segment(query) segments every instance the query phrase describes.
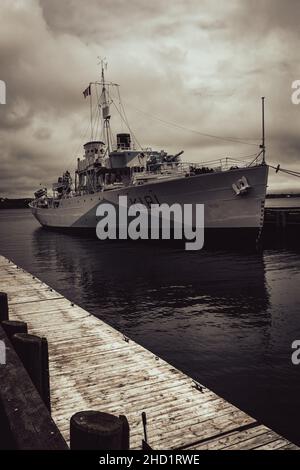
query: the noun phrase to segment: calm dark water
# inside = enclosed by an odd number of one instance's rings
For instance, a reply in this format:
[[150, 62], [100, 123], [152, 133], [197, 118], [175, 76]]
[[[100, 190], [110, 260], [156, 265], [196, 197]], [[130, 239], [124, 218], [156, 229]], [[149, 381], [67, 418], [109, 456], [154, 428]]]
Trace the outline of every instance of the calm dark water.
[[179, 247], [128, 242], [105, 243], [95, 239], [47, 231], [40, 228], [28, 210], [2, 210], [0, 214], [0, 253], [12, 259], [18, 264], [36, 275], [70, 299], [87, 309], [258, 419], [296, 442], [300, 443], [300, 367], [291, 364], [291, 343], [300, 337], [300, 249], [265, 250], [261, 253], [223, 252], [186, 252]]

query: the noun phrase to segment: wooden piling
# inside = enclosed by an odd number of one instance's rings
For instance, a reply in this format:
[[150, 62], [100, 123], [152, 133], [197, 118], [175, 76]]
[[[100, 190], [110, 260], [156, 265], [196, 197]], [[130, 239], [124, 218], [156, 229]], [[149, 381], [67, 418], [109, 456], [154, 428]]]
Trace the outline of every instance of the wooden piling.
[[6, 293], [2, 292], [0, 292], [0, 321], [8, 320], [9, 319], [8, 306], [8, 298]]
[[130, 448], [130, 429], [128, 421], [126, 416], [122, 415], [120, 415], [119, 418], [122, 423], [122, 450], [129, 450]]
[[12, 336], [12, 341], [17, 353], [29, 375], [32, 381], [36, 387], [49, 411], [51, 411], [50, 398], [49, 372], [48, 357], [48, 349], [47, 340], [34, 335], [23, 333], [18, 333]]
[[123, 450], [124, 439], [123, 432], [124, 426], [123, 417], [122, 419], [110, 414], [97, 411], [83, 411], [75, 414], [71, 417], [70, 424], [70, 446], [71, 450]]
[[21, 333], [28, 333], [27, 323], [20, 321], [5, 320], [1, 322], [1, 324], [5, 332], [9, 339], [11, 339], [14, 334]]
[[59, 430], [51, 417], [49, 412], [36, 388], [30, 379], [29, 375], [15, 351], [2, 326], [0, 326], [0, 341], [5, 344], [7, 355], [6, 366], [0, 366], [0, 450], [67, 450], [68, 447]]

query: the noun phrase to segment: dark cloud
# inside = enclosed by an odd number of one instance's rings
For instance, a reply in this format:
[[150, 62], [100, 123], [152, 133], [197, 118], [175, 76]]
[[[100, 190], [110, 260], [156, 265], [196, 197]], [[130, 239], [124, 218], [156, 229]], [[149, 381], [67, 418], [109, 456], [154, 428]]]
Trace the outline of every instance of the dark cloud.
[[[273, 162], [298, 169], [300, 144], [298, 127], [300, 107], [291, 104], [291, 83], [300, 77], [300, 68], [298, 64], [300, 2], [296, 0], [248, 0], [244, 2], [233, 0], [221, 2], [217, 0], [152, 0], [113, 0], [1, 0], [0, 52], [1, 78], [7, 85], [7, 105], [0, 105], [0, 195], [29, 195], [41, 183], [50, 185], [60, 172], [75, 165], [77, 156], [81, 154], [81, 146], [88, 137], [89, 108], [81, 93], [86, 85], [100, 76], [97, 56], [107, 57], [109, 62], [108, 77], [121, 85], [123, 99], [132, 128], [142, 144], [174, 151], [185, 149], [185, 161], [199, 161], [231, 155], [235, 157], [252, 154], [256, 148], [211, 139], [163, 122], [169, 121], [194, 130], [226, 137], [240, 137], [247, 140], [260, 138], [260, 96], [266, 95], [268, 157]], [[270, 177], [271, 189], [290, 187], [300, 190], [298, 182], [279, 175]], [[118, 131], [122, 126], [119, 117], [115, 115], [112, 121], [113, 130]]]
[[34, 133], [34, 135], [37, 139], [42, 140], [48, 140], [51, 136], [51, 131], [49, 129], [45, 128], [38, 128]]

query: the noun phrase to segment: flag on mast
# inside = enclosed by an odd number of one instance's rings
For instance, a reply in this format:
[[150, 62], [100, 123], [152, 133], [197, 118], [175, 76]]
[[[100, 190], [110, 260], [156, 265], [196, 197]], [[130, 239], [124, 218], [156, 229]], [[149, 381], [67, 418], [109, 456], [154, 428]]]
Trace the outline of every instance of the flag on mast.
[[86, 98], [86, 97], [91, 95], [91, 85], [89, 85], [83, 92], [84, 98]]

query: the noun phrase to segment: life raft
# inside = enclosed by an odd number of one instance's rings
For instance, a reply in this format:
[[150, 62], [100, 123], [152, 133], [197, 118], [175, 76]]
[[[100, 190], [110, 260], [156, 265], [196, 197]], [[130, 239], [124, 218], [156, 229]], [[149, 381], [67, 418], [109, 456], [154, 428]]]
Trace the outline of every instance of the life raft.
[[232, 185], [233, 190], [234, 190], [236, 195], [243, 195], [247, 193], [251, 187], [248, 182], [246, 177], [244, 176], [238, 180], [234, 183]]

